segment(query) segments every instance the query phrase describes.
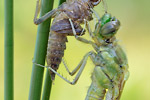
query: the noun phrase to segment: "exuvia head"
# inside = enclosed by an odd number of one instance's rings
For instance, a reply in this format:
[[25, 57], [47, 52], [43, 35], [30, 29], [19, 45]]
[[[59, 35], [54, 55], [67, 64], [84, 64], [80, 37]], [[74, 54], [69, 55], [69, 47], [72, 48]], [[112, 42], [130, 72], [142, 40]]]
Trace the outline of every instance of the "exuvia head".
[[93, 8], [93, 7], [98, 5], [102, 0], [78, 0], [85, 3], [88, 3], [89, 6]]
[[98, 5], [101, 1], [102, 0], [90, 0], [91, 4], [94, 6]]

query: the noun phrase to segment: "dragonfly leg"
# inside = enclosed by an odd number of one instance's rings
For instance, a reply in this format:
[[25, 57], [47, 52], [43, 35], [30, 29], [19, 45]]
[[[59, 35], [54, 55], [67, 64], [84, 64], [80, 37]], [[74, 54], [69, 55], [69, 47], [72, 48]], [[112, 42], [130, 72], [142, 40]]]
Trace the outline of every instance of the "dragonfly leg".
[[[40, 0], [37, 0], [36, 7], [36, 9], [34, 17], [34, 21], [36, 20], [38, 15], [40, 11], [41, 5], [42, 4], [38, 2], [40, 2]], [[35, 23], [36, 22], [34, 22], [34, 23]]]
[[95, 14], [95, 15], [99, 22], [101, 21], [99, 16], [97, 12], [92, 8], [89, 9]]
[[59, 10], [57, 8], [52, 10], [48, 12], [40, 18], [37, 18], [38, 15], [40, 11], [41, 5], [41, 3], [38, 3], [42, 0], [37, 0], [36, 9], [34, 17], [34, 23], [37, 25], [43, 22], [49, 18], [57, 12]]
[[92, 39], [94, 36], [94, 35], [91, 29], [88, 21], [86, 21], [86, 27], [89, 34]]
[[[84, 68], [86, 64], [87, 60], [87, 58], [93, 54], [95, 52], [92, 51], [90, 52], [88, 52], [83, 58], [78, 65], [74, 70], [76, 69], [80, 69], [79, 70], [76, 76], [75, 75], [75, 79], [72, 81], [69, 80], [65, 78], [53, 69], [49, 66], [45, 66], [40, 64], [38, 64], [34, 62], [33, 63], [38, 66], [42, 67], [46, 67], [47, 68], [56, 74], [61, 78], [67, 82], [68, 83], [74, 85], [78, 80], [80, 76], [81, 75]], [[76, 70], [75, 72], [77, 72]]]
[[61, 78], [67, 82], [67, 83], [71, 84], [72, 82], [68, 80], [61, 75], [49, 66], [45, 66], [40, 64], [38, 64], [34, 62], [32, 63], [38, 66], [43, 67], [49, 68], [47, 69], [50, 70], [56, 74]]
[[63, 58], [62, 60], [64, 65], [66, 69], [69, 74], [69, 75], [73, 76], [79, 69], [81, 65], [80, 64], [82, 63], [80, 62], [76, 68], [71, 72], [70, 70], [69, 72], [69, 69], [65, 61], [64, 60]]
[[[75, 84], [78, 80], [80, 76], [81, 75], [84, 68], [86, 64], [87, 60], [89, 56], [93, 55], [93, 53], [96, 54], [92, 51], [91, 51], [87, 53], [83, 58], [79, 64], [80, 65], [79, 70], [76, 76], [75, 77], [75, 78], [72, 82], [72, 84]], [[77, 67], [78, 69], [78, 66]], [[76, 69], [76, 68], [75, 67], [75, 69]]]
[[71, 25], [73, 33], [76, 39], [81, 42], [88, 44], [94, 44], [92, 41], [82, 38], [78, 36], [77, 36], [73, 23], [69, 17], [69, 21]]
[[[88, 21], [86, 22], [86, 27], [91, 38], [96, 42], [92, 44], [93, 47], [96, 51], [99, 50], [99, 47], [96, 44], [99, 44], [99, 41], [97, 40], [97, 36], [95, 36], [96, 34], [95, 34], [95, 31], [93, 33], [90, 27], [89, 22]], [[98, 30], [100, 28], [100, 24], [98, 23], [98, 27], [95, 28]], [[99, 32], [99, 31], [96, 31], [96, 32]], [[99, 28], [98, 27], [99, 27]]]
[[106, 0], [102, 0], [105, 11], [106, 14], [108, 10], [108, 9], [107, 5]]
[[[78, 65], [72, 72], [70, 71], [69, 70], [69, 69], [65, 61], [64, 60], [63, 58], [62, 60], [64, 65], [68, 73], [72, 76], [75, 74], [76, 74], [76, 72], [80, 69], [82, 62], [82, 60]], [[90, 56], [90, 58], [94, 60], [96, 54], [95, 53], [91, 51], [92, 52]]]
[[87, 20], [83, 19], [84, 21], [84, 26], [80, 35], [81, 36], [82, 36], [85, 30]]

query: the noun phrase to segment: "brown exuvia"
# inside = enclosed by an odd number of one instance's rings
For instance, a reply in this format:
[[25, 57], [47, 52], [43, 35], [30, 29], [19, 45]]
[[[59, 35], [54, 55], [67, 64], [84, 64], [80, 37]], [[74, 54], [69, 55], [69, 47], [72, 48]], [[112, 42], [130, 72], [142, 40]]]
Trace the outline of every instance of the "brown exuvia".
[[[46, 20], [47, 19], [52, 16], [54, 17], [50, 31], [48, 44], [47, 51], [47, 64], [48, 66], [53, 68], [56, 72], [58, 68], [63, 56], [64, 56], [64, 51], [66, 48], [67, 36], [74, 36], [71, 24], [69, 20], [73, 23], [73, 26], [77, 34], [75, 35], [83, 35], [85, 31], [83, 31], [83, 28], [79, 25], [82, 24], [86, 21], [89, 21], [93, 19], [92, 17], [92, 13], [93, 13], [91, 9], [95, 6], [100, 3], [101, 0], [68, 0], [65, 2], [57, 8], [49, 12], [40, 18], [38, 19], [37, 20], [39, 1], [37, 2], [37, 6], [35, 14], [34, 22], [35, 24], [39, 24]], [[55, 75], [51, 70], [50, 72], [52, 81], [53, 80], [55, 79]]]

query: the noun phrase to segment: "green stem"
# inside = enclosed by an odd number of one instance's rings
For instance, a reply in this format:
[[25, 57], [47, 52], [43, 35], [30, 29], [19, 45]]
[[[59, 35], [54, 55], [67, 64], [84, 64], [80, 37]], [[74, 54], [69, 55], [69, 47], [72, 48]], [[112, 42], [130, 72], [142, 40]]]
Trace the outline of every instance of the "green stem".
[[[51, 89], [51, 83], [50, 85], [51, 81], [49, 73], [49, 71], [47, 70], [45, 79], [43, 91], [42, 100], [49, 100]], [[60, 0], [59, 2], [59, 6], [60, 5], [67, 0]]]
[[66, 0], [59, 0], [59, 5], [60, 5], [64, 2], [66, 2]]
[[[36, 41], [35, 52], [33, 61], [39, 64], [40, 64], [44, 65], [46, 56], [47, 47], [49, 32], [50, 22], [50, 18], [45, 21], [46, 22], [41, 23], [38, 27], [37, 37]], [[40, 100], [41, 95], [41, 91], [43, 78], [44, 68], [37, 66], [33, 64], [32, 71], [31, 81], [30, 86], [29, 96], [29, 100]], [[42, 16], [46, 13], [52, 9], [53, 1], [55, 0], [42, 0], [42, 2], [40, 16]], [[48, 84], [51, 85], [51, 82]]]
[[50, 76], [48, 69], [47, 68], [46, 75], [44, 85], [43, 91], [42, 100], [49, 100], [51, 89], [52, 85], [51, 87], [51, 81], [52, 83]]
[[13, 93], [14, 95], [13, 91], [14, 93], [13, 86], [13, 44], [14, 46], [13, 41], [13, 0], [5, 0], [5, 9], [4, 7], [5, 11], [5, 33], [4, 48], [4, 100], [13, 100], [14, 98]]

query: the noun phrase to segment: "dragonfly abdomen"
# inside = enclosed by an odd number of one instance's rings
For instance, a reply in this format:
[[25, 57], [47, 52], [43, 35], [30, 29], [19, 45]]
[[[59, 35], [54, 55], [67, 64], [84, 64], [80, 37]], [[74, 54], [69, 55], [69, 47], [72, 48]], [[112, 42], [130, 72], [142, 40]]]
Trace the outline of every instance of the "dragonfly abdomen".
[[93, 82], [92, 82], [88, 90], [87, 95], [85, 100], [103, 100], [105, 96], [106, 91], [105, 88], [101, 87], [98, 86], [98, 85]]

